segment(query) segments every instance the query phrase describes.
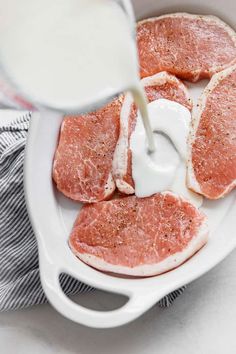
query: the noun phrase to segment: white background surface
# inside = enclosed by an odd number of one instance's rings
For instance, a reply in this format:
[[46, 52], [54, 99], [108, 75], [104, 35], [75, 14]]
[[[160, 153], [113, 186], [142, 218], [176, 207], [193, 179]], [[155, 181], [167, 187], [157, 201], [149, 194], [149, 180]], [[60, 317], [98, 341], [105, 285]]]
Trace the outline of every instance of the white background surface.
[[[229, 257], [203, 277], [190, 284], [184, 294], [168, 309], [153, 308], [140, 318], [134, 322], [119, 328], [104, 330], [91, 329], [75, 324], [64, 318], [52, 309], [50, 305], [41, 305], [19, 311], [0, 314], [0, 354], [7, 354], [107, 354], [203, 354], [231, 354], [236, 353], [236, 342], [235, 338], [236, 328], [236, 250]], [[119, 303], [119, 299], [113, 296], [105, 297], [102, 292], [81, 295], [84, 304], [100, 303], [104, 309], [112, 304]]]

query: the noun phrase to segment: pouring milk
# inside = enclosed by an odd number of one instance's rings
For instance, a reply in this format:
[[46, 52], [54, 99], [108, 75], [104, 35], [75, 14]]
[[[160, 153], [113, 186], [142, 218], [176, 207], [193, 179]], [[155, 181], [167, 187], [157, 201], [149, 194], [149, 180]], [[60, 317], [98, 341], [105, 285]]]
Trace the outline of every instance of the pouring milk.
[[[127, 90], [131, 91], [140, 110], [147, 136], [149, 150], [154, 150], [154, 143], [152, 131], [149, 123], [145, 96], [139, 82], [137, 53], [134, 35], [135, 24], [132, 20], [132, 11], [130, 1], [98, 0], [59, 0], [55, 1], [41, 0], [7, 0], [0, 0], [0, 58], [2, 67], [10, 80], [22, 95], [39, 105], [65, 112], [82, 112], [93, 109], [98, 104], [119, 93]], [[129, 10], [129, 15], [125, 9]]]

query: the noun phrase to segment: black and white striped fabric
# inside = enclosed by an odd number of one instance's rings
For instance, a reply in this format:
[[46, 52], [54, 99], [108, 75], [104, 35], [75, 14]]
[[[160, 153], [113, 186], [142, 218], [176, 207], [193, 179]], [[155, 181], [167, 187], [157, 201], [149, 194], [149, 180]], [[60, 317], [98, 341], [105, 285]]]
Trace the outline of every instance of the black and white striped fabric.
[[[16, 309], [46, 302], [47, 301], [40, 282], [38, 263], [37, 244], [28, 216], [24, 197], [23, 180], [23, 172], [24, 150], [30, 118], [30, 113], [26, 113], [22, 116], [19, 111], [19, 116], [14, 122], [9, 125], [2, 126], [0, 121], [0, 311]], [[68, 294], [73, 294], [80, 293], [91, 290], [92, 288], [66, 275], [61, 278], [62, 289]], [[159, 302], [160, 306], [165, 307], [169, 306], [184, 291], [184, 287], [167, 296]]]

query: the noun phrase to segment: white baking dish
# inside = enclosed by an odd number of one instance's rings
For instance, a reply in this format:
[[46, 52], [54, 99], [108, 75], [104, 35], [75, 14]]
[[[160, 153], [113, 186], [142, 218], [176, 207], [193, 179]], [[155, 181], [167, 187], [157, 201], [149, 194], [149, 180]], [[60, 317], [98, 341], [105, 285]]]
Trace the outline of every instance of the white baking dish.
[[[204, 211], [209, 215], [211, 230], [210, 240], [206, 246], [192, 258], [180, 267], [163, 275], [144, 279], [126, 279], [104, 274], [84, 264], [72, 254], [67, 242], [71, 227], [79, 210], [80, 205], [65, 198], [55, 190], [51, 177], [52, 162], [57, 142], [62, 117], [49, 116], [44, 114], [40, 117], [38, 113], [33, 113], [28, 139], [25, 158], [25, 189], [28, 208], [33, 227], [38, 240], [41, 281], [46, 294], [52, 305], [63, 315], [76, 322], [92, 327], [115, 327], [126, 323], [138, 317], [165, 295], [179, 287], [192, 281], [206, 272], [218, 263], [236, 247], [236, 224], [235, 220], [236, 214], [236, 193], [232, 193], [224, 200], [212, 202], [204, 202]], [[135, 0], [134, 5], [137, 17], [141, 18], [147, 16], [179, 11], [217, 15], [236, 29], [235, 15], [236, 11], [236, 4], [234, 0], [210, 0], [206, 1], [200, 0], [154, 0]], [[73, 302], [62, 292], [59, 282], [59, 273], [66, 273], [94, 287], [115, 293], [126, 295], [130, 299], [122, 308], [111, 311], [101, 312], [85, 308]], [[198, 94], [203, 85], [202, 83], [194, 87], [194, 92]]]

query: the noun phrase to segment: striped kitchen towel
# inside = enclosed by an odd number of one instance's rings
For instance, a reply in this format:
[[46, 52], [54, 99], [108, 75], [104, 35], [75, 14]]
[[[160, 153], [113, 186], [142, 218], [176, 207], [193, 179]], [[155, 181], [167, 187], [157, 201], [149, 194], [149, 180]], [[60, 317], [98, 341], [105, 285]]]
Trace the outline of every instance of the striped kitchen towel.
[[[23, 172], [24, 150], [30, 118], [30, 113], [23, 113], [17, 112], [18, 117], [12, 124], [1, 126], [0, 120], [0, 311], [25, 307], [46, 302], [46, 298], [40, 282], [38, 263], [37, 244], [28, 216], [24, 197], [23, 180]], [[91, 290], [92, 288], [64, 274], [61, 279], [61, 283], [64, 291], [68, 294], [75, 294]], [[175, 291], [164, 298], [159, 303], [160, 306], [167, 307], [184, 291], [184, 287]]]

